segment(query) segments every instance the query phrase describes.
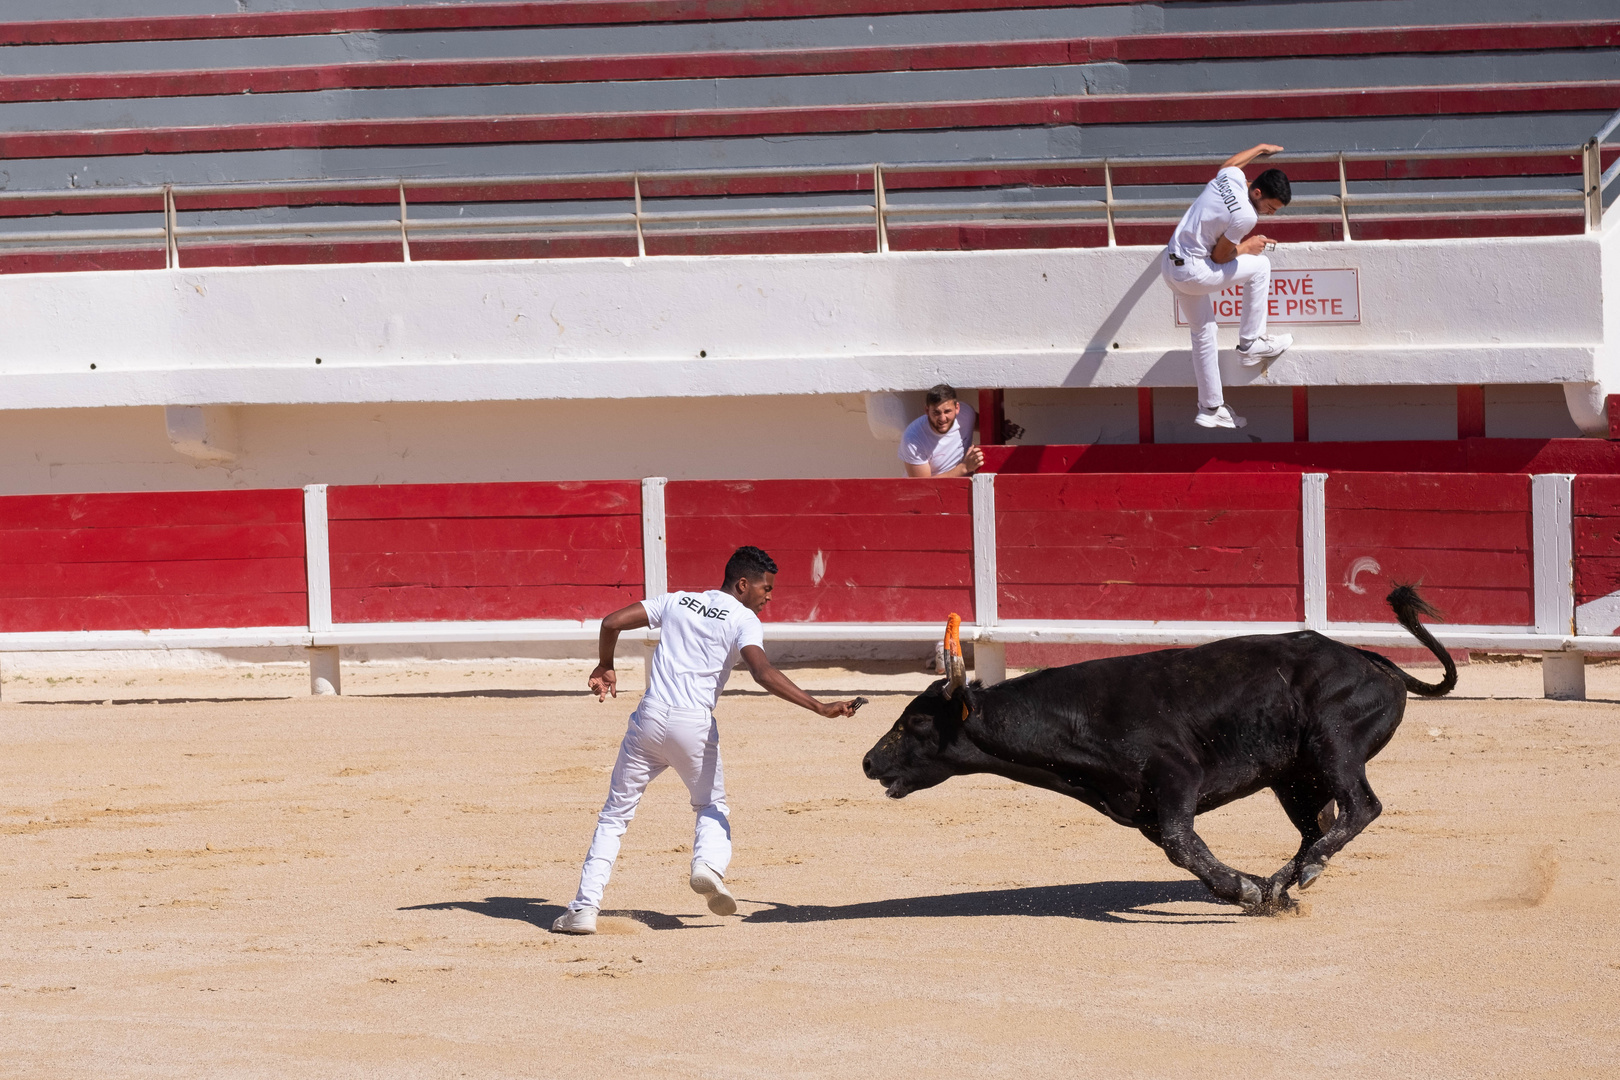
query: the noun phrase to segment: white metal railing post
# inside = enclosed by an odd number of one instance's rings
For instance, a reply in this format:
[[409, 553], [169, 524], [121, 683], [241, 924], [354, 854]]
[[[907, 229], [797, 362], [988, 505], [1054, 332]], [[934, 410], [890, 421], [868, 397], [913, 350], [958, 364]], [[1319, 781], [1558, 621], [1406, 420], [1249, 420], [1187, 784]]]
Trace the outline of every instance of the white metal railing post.
[[1327, 625], [1327, 584], [1325, 484], [1327, 473], [1304, 473], [1301, 478], [1301, 509], [1302, 579], [1305, 623], [1308, 629], [1323, 631]]
[[1006, 649], [1005, 643], [985, 639], [993, 635], [993, 629], [998, 623], [998, 578], [996, 552], [996, 524], [995, 473], [979, 472], [972, 477], [972, 520], [975, 623], [980, 635], [974, 645], [974, 671], [977, 678], [989, 686], [1007, 678]]
[[[1552, 637], [1572, 636], [1575, 632], [1575, 608], [1573, 584], [1573, 527], [1572, 496], [1573, 474], [1543, 474], [1531, 476], [1534, 619], [1536, 634]], [[1543, 653], [1544, 697], [1563, 700], [1585, 700], [1584, 654], [1573, 650], [1548, 650]]]
[[634, 217], [638, 257], [644, 257], [646, 253], [643, 225], [643, 210], [642, 195], [638, 173], [633, 177]]
[[1115, 218], [1114, 213], [1114, 196], [1111, 173], [1111, 166], [1109, 160], [1105, 158], [1103, 163], [1105, 184], [1105, 208], [1107, 235], [1107, 246], [1111, 248], [1116, 246]]
[[1605, 173], [1602, 163], [1602, 151], [1604, 143], [1620, 126], [1620, 110], [1616, 110], [1604, 124], [1582, 147], [1583, 181], [1583, 193], [1588, 231], [1598, 231], [1602, 225], [1605, 186], [1620, 176], [1620, 159]]
[[[641, 495], [644, 584], [644, 597], [650, 598], [668, 593], [668, 573], [665, 496], [668, 479], [663, 477], [649, 477], [642, 480]], [[655, 645], [650, 641], [645, 641], [643, 646], [644, 676], [649, 679]]]
[[1584, 144], [1582, 150], [1582, 179], [1586, 232], [1596, 232], [1601, 227], [1601, 147], [1595, 136]]
[[398, 197], [400, 214], [399, 219], [400, 236], [402, 248], [402, 261], [407, 264], [412, 261], [409, 242], [407, 216], [407, 204], [405, 186], [402, 178], [398, 186]]
[[[331, 572], [327, 484], [304, 486], [304, 524], [309, 631], [312, 636], [332, 630]], [[310, 667], [311, 693], [315, 695], [341, 694], [340, 648], [336, 646], [312, 645], [308, 650]]]
[[177, 230], [177, 224], [172, 185], [166, 185], [163, 189], [164, 227], [165, 241], [165, 265], [167, 269], [179, 269]]
[[1348, 199], [1347, 174], [1343, 152], [1338, 155], [1339, 205], [1341, 213], [1342, 235], [1343, 241], [1348, 242], [1352, 240], [1352, 236], [1348, 214]]
[[886, 196], [882, 164], [873, 165], [874, 201], [877, 249], [879, 253], [886, 253], [890, 251], [886, 220], [887, 215]]

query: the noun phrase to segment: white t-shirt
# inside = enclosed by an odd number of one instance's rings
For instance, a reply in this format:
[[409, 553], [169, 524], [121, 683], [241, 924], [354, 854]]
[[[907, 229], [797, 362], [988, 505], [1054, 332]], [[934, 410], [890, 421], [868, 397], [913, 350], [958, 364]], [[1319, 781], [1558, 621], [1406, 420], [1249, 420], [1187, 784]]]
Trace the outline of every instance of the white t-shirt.
[[756, 614], [727, 592], [712, 590], [702, 593], [676, 592], [642, 601], [652, 628], [660, 630], [660, 641], [654, 653], [646, 696], [671, 708], [712, 712], [744, 645], [763, 646], [763, 628]]
[[950, 429], [943, 436], [934, 430], [926, 413], [907, 426], [901, 440], [898, 455], [902, 462], [915, 465], [928, 464], [934, 476], [959, 465], [971, 445], [977, 418], [976, 410], [963, 402]]
[[1240, 167], [1222, 168], [1191, 205], [1177, 226], [1169, 246], [1174, 253], [1183, 258], [1209, 258], [1220, 236], [1235, 244], [1241, 242], [1255, 227], [1258, 216], [1249, 199], [1249, 183]]

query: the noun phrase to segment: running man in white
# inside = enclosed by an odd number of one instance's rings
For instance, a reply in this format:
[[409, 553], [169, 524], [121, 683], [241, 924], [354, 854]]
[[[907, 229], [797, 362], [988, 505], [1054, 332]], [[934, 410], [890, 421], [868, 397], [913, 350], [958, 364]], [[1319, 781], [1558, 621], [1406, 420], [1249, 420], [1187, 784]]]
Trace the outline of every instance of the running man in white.
[[777, 566], [764, 551], [749, 545], [738, 549], [726, 563], [723, 588], [700, 593], [678, 592], [632, 604], [602, 619], [598, 663], [588, 682], [600, 701], [617, 694], [613, 655], [620, 632], [645, 626], [660, 630], [645, 694], [630, 718], [611, 777], [610, 790], [583, 866], [579, 890], [569, 909], [552, 924], [553, 933], [594, 934], [602, 898], [625, 831], [649, 782], [671, 766], [687, 786], [697, 818], [689, 883], [716, 915], [732, 915], [737, 904], [723, 882], [732, 852], [717, 725], [711, 713], [740, 655], [759, 685], [779, 697], [829, 718], [853, 715], [862, 699], [824, 704], [810, 697], [770, 663], [764, 652], [762, 628], [757, 615], [770, 600]]
[[1292, 201], [1289, 178], [1277, 168], [1264, 171], [1250, 185], [1241, 169], [1258, 158], [1282, 151], [1281, 145], [1261, 144], [1228, 159], [1181, 219], [1161, 260], [1161, 275], [1178, 297], [1191, 327], [1192, 355], [1200, 407], [1194, 422], [1206, 428], [1242, 428], [1247, 422], [1225, 406], [1218, 359], [1216, 316], [1212, 296], [1241, 283], [1244, 287], [1238, 351], [1245, 366], [1255, 366], [1286, 351], [1293, 343], [1291, 335], [1266, 335], [1270, 264], [1263, 252], [1274, 242], [1262, 234], [1250, 235], [1260, 216], [1271, 216]]

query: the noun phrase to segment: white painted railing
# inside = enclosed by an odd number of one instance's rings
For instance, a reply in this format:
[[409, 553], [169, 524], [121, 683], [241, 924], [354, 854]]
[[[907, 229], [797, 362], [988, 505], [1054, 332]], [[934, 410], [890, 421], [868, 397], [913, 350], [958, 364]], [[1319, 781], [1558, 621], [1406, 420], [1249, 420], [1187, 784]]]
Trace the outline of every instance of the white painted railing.
[[[975, 643], [976, 676], [991, 683], [1005, 679], [1007, 644], [1195, 645], [1238, 635], [1316, 630], [1353, 646], [1415, 648], [1413, 637], [1394, 623], [1331, 622], [1327, 617], [1326, 473], [1301, 475], [1304, 621], [1296, 622], [1097, 620], [1000, 620], [996, 552], [995, 474], [983, 473], [972, 479], [974, 593], [977, 619], [962, 626], [963, 641]], [[536, 620], [372, 623], [333, 623], [325, 484], [305, 487], [309, 620], [307, 627], [0, 633], [0, 652], [301, 647], [309, 650], [313, 694], [341, 692], [340, 647], [348, 645], [553, 642], [577, 645], [588, 655], [598, 639], [599, 621]], [[1451, 649], [1543, 653], [1544, 692], [1550, 698], [1584, 699], [1584, 655], [1620, 653], [1620, 637], [1576, 634], [1573, 583], [1571, 474], [1532, 475], [1534, 626], [1433, 625], [1434, 636]], [[821, 643], [932, 642], [941, 634], [942, 622], [766, 623], [766, 640]], [[645, 589], [652, 595], [668, 590], [663, 477], [642, 481]], [[651, 646], [658, 639], [655, 631], [632, 631], [622, 639]]]
[[[870, 225], [877, 251], [887, 251], [890, 222], [896, 219], [1047, 225], [1089, 221], [1106, 226], [1110, 247], [1120, 216], [1169, 211], [1167, 223], [1186, 206], [1185, 192], [1161, 198], [1116, 198], [1114, 170], [1215, 168], [1222, 158], [1183, 156], [972, 161], [464, 177], [286, 181], [44, 191], [0, 191], [9, 218], [61, 221], [63, 200], [82, 202], [90, 215], [96, 204], [151, 199], [162, 226], [0, 231], [0, 251], [37, 250], [43, 245], [164, 247], [166, 267], [180, 268], [185, 242], [352, 237], [397, 237], [407, 263], [412, 239], [533, 239], [590, 236], [634, 237], [644, 255], [646, 233], [658, 226], [781, 226], [789, 223]], [[1338, 192], [1295, 197], [1292, 208], [1326, 210], [1342, 222], [1342, 239], [1351, 240], [1352, 209], [1396, 209], [1421, 216], [1452, 217], [1462, 208], [1566, 206], [1584, 214], [1591, 231], [1602, 225], [1604, 191], [1620, 174], [1620, 161], [1604, 173], [1601, 164], [1604, 142], [1620, 123], [1619, 112], [1593, 138], [1578, 146], [1561, 145], [1280, 154], [1268, 164], [1337, 164]], [[1345, 166], [1365, 162], [1538, 158], [1575, 157], [1581, 163], [1578, 184], [1511, 190], [1492, 188], [1425, 190], [1423, 179], [1399, 182], [1406, 190], [1352, 191]], [[984, 197], [896, 202], [885, 182], [904, 175], [1032, 171], [1098, 171], [1104, 176], [1102, 199], [1061, 198], [1038, 201], [986, 201]], [[482, 192], [494, 203], [505, 192], [552, 185], [622, 186], [631, 193], [627, 210], [494, 216], [411, 216], [408, 204], [411, 191], [462, 189]], [[399, 218], [293, 223], [282, 221], [180, 224], [187, 203], [228, 195], [235, 204], [261, 195], [270, 206], [280, 197], [312, 193], [331, 196], [308, 206], [338, 206], [362, 192], [398, 198]], [[751, 195], [747, 206], [718, 194], [677, 196], [687, 205], [679, 209], [647, 210], [643, 185], [740, 181], [760, 182], [855, 176], [870, 178], [872, 200], [829, 206], [804, 201], [818, 193]], [[1187, 187], [1185, 183], [1133, 183], [1132, 187]], [[31, 202], [45, 204], [37, 216], [26, 212]], [[522, 196], [524, 202], [566, 201]], [[690, 206], [707, 197], [714, 205]], [[433, 205], [472, 207], [471, 202]]]

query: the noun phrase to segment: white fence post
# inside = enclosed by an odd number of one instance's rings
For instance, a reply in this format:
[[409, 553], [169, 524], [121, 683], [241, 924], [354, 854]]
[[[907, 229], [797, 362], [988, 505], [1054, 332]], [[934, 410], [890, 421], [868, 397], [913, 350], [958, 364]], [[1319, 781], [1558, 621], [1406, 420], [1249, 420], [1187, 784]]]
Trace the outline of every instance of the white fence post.
[[974, 644], [974, 675], [987, 686], [1006, 680], [1007, 675], [1006, 648], [1003, 642], [984, 640], [984, 631], [993, 629], [998, 624], [998, 584], [996, 546], [995, 473], [980, 472], [972, 477], [973, 561], [975, 612], [975, 623], [982, 635]]
[[1327, 473], [1304, 473], [1301, 478], [1302, 516], [1302, 576], [1305, 621], [1307, 628], [1321, 632], [1327, 627], [1327, 593], [1325, 485]]
[[[332, 630], [330, 551], [326, 484], [304, 486], [304, 516], [309, 630], [313, 634]], [[335, 695], [341, 693], [340, 649], [336, 646], [313, 646], [308, 649], [311, 695]]]
[[[644, 577], [644, 596], [650, 598], [668, 593], [668, 577], [665, 497], [667, 477], [650, 477], [642, 479], [642, 526]], [[643, 641], [644, 686], [649, 684], [655, 647], [654, 643]]]
[[[1537, 635], [1573, 636], [1575, 611], [1573, 587], [1572, 487], [1574, 476], [1569, 474], [1544, 474], [1531, 476], [1534, 617]], [[1586, 700], [1584, 654], [1573, 650], [1543, 652], [1544, 698], [1563, 700]]]

